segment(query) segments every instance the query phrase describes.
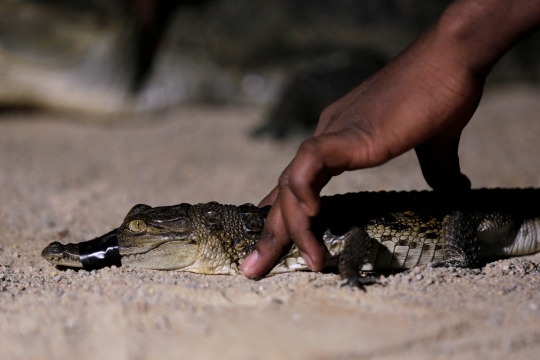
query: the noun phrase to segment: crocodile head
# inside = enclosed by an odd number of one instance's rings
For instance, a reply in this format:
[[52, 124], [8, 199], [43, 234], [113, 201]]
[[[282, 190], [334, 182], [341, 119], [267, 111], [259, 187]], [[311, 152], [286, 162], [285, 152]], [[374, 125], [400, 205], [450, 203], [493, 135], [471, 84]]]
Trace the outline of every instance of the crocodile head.
[[[113, 264], [117, 259], [119, 264], [144, 268], [164, 270], [180, 270], [210, 274], [220, 274], [238, 273], [237, 265], [247, 255], [258, 238], [269, 208], [260, 209], [249, 203], [241, 206], [223, 205], [213, 202], [195, 205], [185, 204], [153, 208], [143, 204], [134, 206], [128, 213], [120, 227], [96, 239], [76, 244], [63, 244], [53, 242], [43, 250], [42, 256], [53, 265], [87, 269], [98, 268]], [[85, 258], [92, 256], [97, 260], [96, 265], [85, 263]]]
[[129, 211], [122, 224], [116, 231], [122, 263], [135, 265], [139, 267], [165, 270], [185, 268], [193, 263], [199, 247], [200, 241], [190, 213], [191, 204], [181, 204], [174, 206], [153, 208], [147, 205], [136, 205]]

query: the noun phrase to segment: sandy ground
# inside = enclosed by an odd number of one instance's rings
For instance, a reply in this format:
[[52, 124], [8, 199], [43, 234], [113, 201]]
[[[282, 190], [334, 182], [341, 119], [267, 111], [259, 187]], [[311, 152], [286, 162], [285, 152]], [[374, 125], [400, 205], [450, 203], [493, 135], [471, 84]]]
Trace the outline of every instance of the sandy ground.
[[[119, 225], [126, 212], [135, 204], [165, 205], [186, 202], [216, 201], [237, 204], [256, 202], [269, 191], [294, 153], [299, 140], [280, 143], [250, 139], [247, 135], [263, 117], [263, 109], [194, 107], [156, 116], [102, 121], [66, 115], [6, 113], [0, 116], [0, 359], [71, 358], [157, 359], [176, 358], [211, 359], [370, 359], [415, 358], [481, 359], [536, 358], [540, 349], [540, 256], [499, 261], [477, 270], [419, 270], [387, 277], [386, 286], [374, 285], [365, 292], [340, 287], [337, 274], [294, 273], [254, 282], [239, 276], [206, 276], [176, 272], [143, 271], [121, 268], [74, 272], [57, 270], [40, 258], [40, 251], [51, 241], [76, 242], [96, 237]], [[516, 87], [487, 92], [478, 112], [462, 138], [462, 166], [476, 187], [540, 187], [540, 89]], [[332, 181], [324, 192], [337, 193], [359, 190], [426, 189], [413, 154], [409, 153], [382, 167], [346, 175]]]

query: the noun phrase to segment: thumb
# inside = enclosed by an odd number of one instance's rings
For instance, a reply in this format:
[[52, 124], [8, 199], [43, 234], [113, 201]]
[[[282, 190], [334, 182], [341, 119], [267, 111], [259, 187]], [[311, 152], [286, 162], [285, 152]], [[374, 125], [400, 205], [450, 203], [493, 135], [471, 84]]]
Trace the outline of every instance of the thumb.
[[471, 183], [467, 176], [461, 173], [458, 153], [458, 149], [461, 132], [451, 137], [442, 138], [436, 137], [416, 147], [415, 149], [421, 168], [424, 177], [429, 186], [435, 190], [444, 191], [457, 191], [470, 189]]

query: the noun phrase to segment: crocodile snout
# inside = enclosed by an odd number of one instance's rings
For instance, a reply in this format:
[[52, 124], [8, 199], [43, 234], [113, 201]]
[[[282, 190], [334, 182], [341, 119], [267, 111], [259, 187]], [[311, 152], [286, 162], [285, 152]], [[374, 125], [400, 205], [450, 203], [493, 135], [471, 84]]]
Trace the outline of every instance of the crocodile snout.
[[59, 242], [53, 242], [43, 249], [42, 253], [42, 257], [49, 261], [50, 261], [55, 258], [60, 257], [62, 256], [64, 249], [65, 246]]
[[42, 251], [41, 256], [46, 260], [53, 265], [58, 266], [60, 265], [69, 267], [80, 268], [82, 267], [79, 254], [79, 244], [62, 244], [59, 242], [52, 242]]

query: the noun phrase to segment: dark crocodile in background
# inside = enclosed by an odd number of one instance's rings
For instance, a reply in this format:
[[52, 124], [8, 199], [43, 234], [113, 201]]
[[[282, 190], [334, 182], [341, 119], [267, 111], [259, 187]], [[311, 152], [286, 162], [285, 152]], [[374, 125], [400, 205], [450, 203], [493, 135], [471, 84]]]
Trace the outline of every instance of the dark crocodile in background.
[[[324, 243], [329, 252], [327, 267], [337, 267], [346, 284], [359, 285], [359, 270], [406, 269], [421, 265], [465, 267], [475, 267], [491, 259], [532, 254], [540, 250], [540, 189], [479, 189], [456, 194], [441, 194], [433, 192], [364, 192], [322, 197], [322, 211], [313, 221], [314, 235]], [[147, 205], [137, 205], [130, 210], [120, 227], [101, 237], [87, 242], [63, 245], [57, 242], [52, 243], [43, 250], [42, 256], [54, 265], [91, 269], [113, 264], [165, 270], [177, 270], [208, 274], [239, 274], [238, 266], [249, 253], [260, 236], [269, 207], [259, 208], [251, 204], [236, 206], [211, 202], [197, 205], [183, 204], [153, 208]], [[273, 274], [308, 269], [297, 247], [293, 246], [269, 273]]]

